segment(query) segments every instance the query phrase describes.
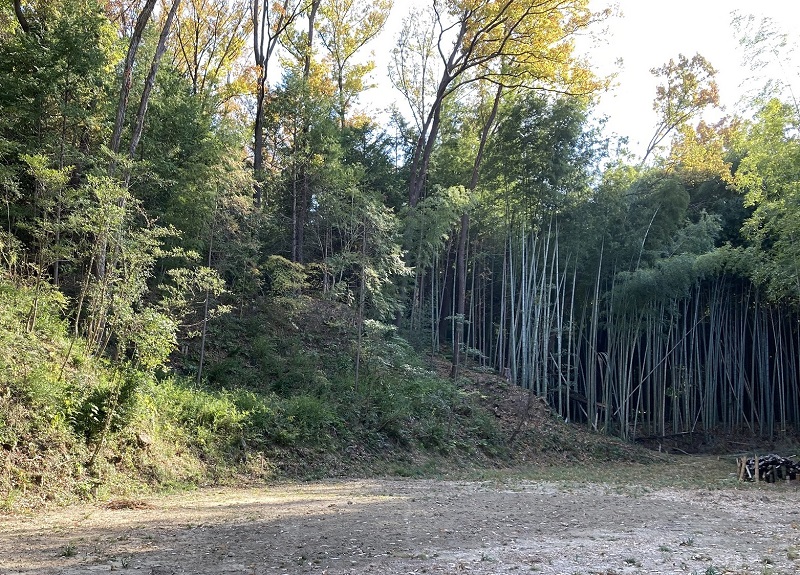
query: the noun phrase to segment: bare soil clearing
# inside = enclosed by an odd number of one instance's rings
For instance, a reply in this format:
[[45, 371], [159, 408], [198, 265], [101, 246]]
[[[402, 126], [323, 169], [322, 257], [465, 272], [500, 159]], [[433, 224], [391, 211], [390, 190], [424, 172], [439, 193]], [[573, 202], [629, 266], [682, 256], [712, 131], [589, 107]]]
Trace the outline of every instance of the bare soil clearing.
[[722, 573], [791, 574], [800, 572], [800, 490], [797, 482], [741, 489], [648, 489], [643, 487], [511, 480], [497, 482], [413, 480], [403, 479], [330, 481], [243, 489], [214, 489], [138, 500], [74, 506], [35, 514], [0, 517], [0, 574], [24, 573], [73, 575], [118, 570], [156, 575], [189, 574], [291, 574], [298, 573], [357, 574], [489, 574], [533, 572], [555, 574]]

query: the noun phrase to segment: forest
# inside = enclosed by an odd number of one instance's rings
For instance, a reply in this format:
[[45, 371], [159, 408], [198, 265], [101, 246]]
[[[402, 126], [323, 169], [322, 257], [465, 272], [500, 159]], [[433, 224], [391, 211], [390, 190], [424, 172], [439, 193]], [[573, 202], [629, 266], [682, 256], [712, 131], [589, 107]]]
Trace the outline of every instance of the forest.
[[[230, 455], [264, 445], [296, 449], [415, 443], [447, 450], [457, 426], [469, 427], [465, 443], [490, 442], [491, 424], [472, 413], [458, 383], [464, 368], [493, 372], [544, 401], [562, 420], [623, 439], [717, 432], [772, 438], [794, 433], [800, 423], [800, 111], [787, 78], [768, 80], [743, 108], [710, 125], [702, 113], [720, 105], [714, 66], [701, 55], [679, 55], [652, 72], [660, 82], [652, 103], [660, 118], [642, 158], [627, 150], [625, 141], [606, 134], [593, 106], [614, 79], [599, 77], [576, 48], [576, 39], [614, 15], [591, 11], [588, 0], [432, 0], [408, 12], [392, 45], [388, 74], [407, 107], [372, 116], [361, 100], [377, 71], [372, 49], [391, 12], [408, 8], [391, 0], [14, 0], [0, 5], [0, 326], [0, 445], [29, 459], [62, 441], [95, 466], [108, 445], [149, 445], [157, 436]], [[738, 23], [744, 49], [753, 65], [785, 46], [785, 38], [745, 19]], [[449, 361], [451, 384], [432, 377], [426, 362], [434, 357]], [[9, 491], [23, 479], [6, 477]]]

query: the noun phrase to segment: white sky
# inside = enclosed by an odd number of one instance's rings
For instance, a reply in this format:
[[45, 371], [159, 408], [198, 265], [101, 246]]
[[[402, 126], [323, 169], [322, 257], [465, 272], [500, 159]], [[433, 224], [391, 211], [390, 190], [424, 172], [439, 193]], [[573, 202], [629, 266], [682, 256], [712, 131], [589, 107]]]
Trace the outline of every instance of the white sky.
[[[732, 114], [742, 107], [738, 104], [743, 94], [742, 83], [753, 74], [743, 64], [743, 54], [731, 23], [733, 11], [756, 16], [756, 22], [766, 15], [787, 34], [800, 20], [800, 2], [789, 0], [674, 0], [657, 2], [652, 0], [618, 0], [622, 16], [609, 22], [609, 38], [607, 46], [595, 53], [598, 68], [611, 70], [615, 56], [623, 58], [623, 66], [612, 93], [601, 96], [600, 111], [609, 116], [609, 128], [620, 135], [629, 136], [631, 152], [642, 155], [653, 133], [657, 118], [651, 107], [658, 81], [649, 71], [682, 54], [690, 57], [699, 52], [716, 68], [721, 100], [727, 114]], [[777, 77], [785, 71], [797, 78], [797, 67], [787, 66], [784, 71], [777, 69], [769, 71]], [[595, 8], [608, 5], [607, 1], [591, 0]]]
[[[606, 22], [607, 33], [600, 34], [600, 44], [589, 51], [588, 56], [600, 75], [616, 70], [615, 61], [621, 58], [623, 62], [612, 92], [601, 95], [599, 112], [609, 116], [607, 127], [611, 133], [628, 137], [630, 151], [640, 156], [652, 135], [657, 119], [652, 109], [657, 80], [649, 71], [682, 54], [690, 57], [699, 52], [718, 70], [717, 78], [722, 101], [727, 113], [736, 113], [742, 93], [741, 83], [752, 74], [743, 65], [742, 53], [731, 25], [731, 13], [735, 10], [756, 16], [759, 21], [763, 15], [772, 18], [781, 31], [789, 33], [791, 39], [798, 40], [798, 34], [791, 31], [800, 23], [800, 2], [792, 0], [634, 0], [590, 0], [591, 7], [596, 11], [615, 3], [623, 14]], [[401, 22], [412, 4], [426, 0], [396, 0], [385, 34], [372, 43], [378, 65], [374, 75], [381, 88], [367, 92], [361, 100], [376, 111], [401, 97], [391, 89], [385, 66]], [[777, 69], [771, 75], [791, 75], [791, 80], [797, 80], [798, 68], [785, 61], [783, 70]]]

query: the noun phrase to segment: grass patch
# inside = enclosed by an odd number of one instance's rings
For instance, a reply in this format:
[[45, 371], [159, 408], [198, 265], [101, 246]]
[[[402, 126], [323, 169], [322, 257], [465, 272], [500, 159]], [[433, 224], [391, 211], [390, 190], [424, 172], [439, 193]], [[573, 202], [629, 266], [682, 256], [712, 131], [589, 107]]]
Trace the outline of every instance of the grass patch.
[[627, 488], [641, 489], [643, 485], [650, 489], [672, 488], [705, 489], [742, 488], [735, 477], [735, 465], [726, 458], [714, 456], [677, 456], [659, 455], [658, 459], [645, 463], [627, 463], [623, 465], [610, 465], [604, 461], [584, 461], [580, 465], [549, 464], [518, 468], [512, 471], [513, 475], [521, 479], [535, 481], [555, 481], [578, 485], [592, 483]]

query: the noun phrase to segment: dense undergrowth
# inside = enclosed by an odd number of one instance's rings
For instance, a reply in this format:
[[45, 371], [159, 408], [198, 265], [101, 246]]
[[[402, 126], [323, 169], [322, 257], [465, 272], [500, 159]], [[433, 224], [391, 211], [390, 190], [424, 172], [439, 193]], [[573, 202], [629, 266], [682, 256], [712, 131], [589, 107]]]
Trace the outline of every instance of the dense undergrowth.
[[458, 384], [437, 375], [429, 360], [423, 360], [390, 325], [367, 322], [359, 364], [359, 378], [355, 380], [355, 321], [350, 308], [308, 296], [266, 299], [261, 309], [227, 316], [214, 324], [204, 377], [199, 382], [190, 355], [174, 357], [171, 368], [145, 373], [123, 358], [106, 359], [90, 356], [63, 316], [65, 297], [52, 287], [17, 285], [4, 279], [0, 285], [0, 508], [7, 510], [86, 499], [129, 495], [149, 491], [289, 478], [374, 474], [429, 475], [445, 471], [508, 466], [546, 450], [568, 457], [626, 457], [624, 444], [604, 440], [582, 444], [575, 430], [546, 415], [538, 423], [529, 408], [525, 414], [517, 407], [525, 404], [525, 393], [488, 374]]
[[415, 353], [390, 327], [375, 323], [368, 327], [357, 385], [353, 377], [353, 323], [345, 308], [308, 298], [269, 302], [243, 319], [232, 315], [214, 327], [221, 345], [210, 348], [206, 377], [198, 383], [186, 358], [176, 358], [179, 369], [148, 374], [135, 369], [121, 357], [112, 361], [87, 355], [81, 338], [73, 338], [68, 322], [62, 318], [65, 298], [53, 288], [15, 285], [5, 280], [0, 286], [0, 443], [4, 463], [0, 469], [0, 507], [8, 509], [50, 500], [58, 502], [138, 491], [291, 476], [300, 477], [370, 471], [380, 461], [394, 464], [383, 471], [401, 473], [404, 458], [412, 468], [415, 452], [437, 457], [494, 458], [503, 456], [503, 440], [490, 417], [469, 394], [424, 368]]

